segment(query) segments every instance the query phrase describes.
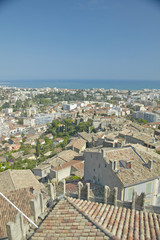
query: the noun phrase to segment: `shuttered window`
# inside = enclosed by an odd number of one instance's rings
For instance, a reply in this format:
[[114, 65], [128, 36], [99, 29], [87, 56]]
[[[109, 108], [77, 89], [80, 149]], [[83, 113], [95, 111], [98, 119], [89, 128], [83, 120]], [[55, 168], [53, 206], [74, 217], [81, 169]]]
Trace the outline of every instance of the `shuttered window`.
[[128, 201], [131, 201], [132, 200], [133, 190], [135, 188], [132, 187], [128, 189], [128, 195], [127, 193], [128, 197]]
[[146, 195], [149, 194], [151, 194], [152, 190], [151, 187], [152, 189], [152, 182], [148, 182], [150, 183], [146, 183]]
[[147, 199], [146, 201], [145, 199], [145, 205], [150, 205], [151, 203], [151, 199]]

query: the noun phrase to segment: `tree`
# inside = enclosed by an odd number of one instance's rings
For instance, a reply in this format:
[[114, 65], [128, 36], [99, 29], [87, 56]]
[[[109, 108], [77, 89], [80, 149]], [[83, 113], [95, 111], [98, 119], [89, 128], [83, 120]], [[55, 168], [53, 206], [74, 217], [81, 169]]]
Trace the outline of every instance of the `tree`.
[[64, 118], [63, 123], [65, 125], [65, 129], [67, 133], [68, 131], [68, 127], [73, 124], [73, 123], [71, 119], [65, 119]]
[[28, 169], [32, 170], [36, 165], [37, 164], [36, 160], [33, 160], [26, 159], [19, 161], [15, 161], [13, 165], [12, 164], [11, 169]]
[[36, 156], [39, 157], [40, 153], [40, 144], [39, 140], [37, 140], [36, 147]]
[[24, 143], [26, 140], [24, 136], [24, 135], [23, 131], [21, 135], [22, 139], [22, 145], [24, 145]]
[[63, 142], [57, 145], [57, 147], [61, 147], [64, 151], [65, 149], [66, 144], [67, 146], [67, 138], [65, 138]]
[[10, 108], [8, 107], [10, 106], [8, 102], [6, 102], [2, 105], [2, 109], [6, 108]]
[[19, 118], [18, 120], [18, 124], [23, 124], [23, 119]]
[[26, 147], [24, 150], [24, 153], [22, 154], [26, 155], [30, 154], [30, 148]]
[[159, 131], [160, 129], [160, 124], [158, 127]]
[[77, 132], [81, 132], [86, 131], [84, 132], [89, 132], [89, 126], [90, 128], [92, 124], [92, 120], [90, 119], [89, 118], [87, 122], [81, 122], [77, 127], [76, 125], [76, 130]]
[[137, 121], [141, 124], [146, 124], [148, 122], [146, 120], [142, 119], [138, 119]]

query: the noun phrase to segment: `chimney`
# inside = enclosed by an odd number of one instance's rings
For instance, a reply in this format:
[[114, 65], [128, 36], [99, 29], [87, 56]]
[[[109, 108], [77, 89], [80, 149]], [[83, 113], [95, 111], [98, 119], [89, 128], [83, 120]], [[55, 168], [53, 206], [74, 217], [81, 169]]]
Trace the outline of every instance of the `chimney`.
[[153, 161], [151, 160], [148, 161], [148, 166], [150, 170], [153, 168]]
[[117, 161], [111, 161], [112, 166], [112, 170], [115, 171], [117, 171]]
[[127, 169], [131, 169], [131, 161], [127, 161], [129, 162], [126, 162], [126, 167]]
[[101, 150], [103, 157], [104, 159], [106, 157], [105, 150], [103, 149]]

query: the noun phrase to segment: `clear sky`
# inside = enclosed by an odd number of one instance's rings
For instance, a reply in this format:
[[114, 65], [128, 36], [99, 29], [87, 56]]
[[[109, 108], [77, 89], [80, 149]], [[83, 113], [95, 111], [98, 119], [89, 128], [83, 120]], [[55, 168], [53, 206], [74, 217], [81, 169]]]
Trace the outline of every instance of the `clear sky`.
[[6, 80], [31, 79], [104, 79], [160, 80], [160, 4], [158, 0], [57, 0], [0, 0], [0, 81]]

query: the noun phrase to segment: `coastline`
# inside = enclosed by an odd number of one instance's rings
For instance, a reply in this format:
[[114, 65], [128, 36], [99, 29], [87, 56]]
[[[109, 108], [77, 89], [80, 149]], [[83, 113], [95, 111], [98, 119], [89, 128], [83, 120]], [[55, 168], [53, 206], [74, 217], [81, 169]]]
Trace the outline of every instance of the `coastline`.
[[132, 90], [153, 89], [160, 89], [160, 81], [151, 81], [147, 80], [147, 81], [143, 80], [137, 81], [139, 80], [22, 80], [13, 80], [9, 81], [6, 81], [8, 82], [2, 81], [0, 84], [1, 87], [7, 87], [28, 88], [44, 88], [49, 87], [47, 88], [77, 89], [91, 89], [96, 88], [98, 89], [103, 88], [107, 90], [108, 89], [128, 90]]

